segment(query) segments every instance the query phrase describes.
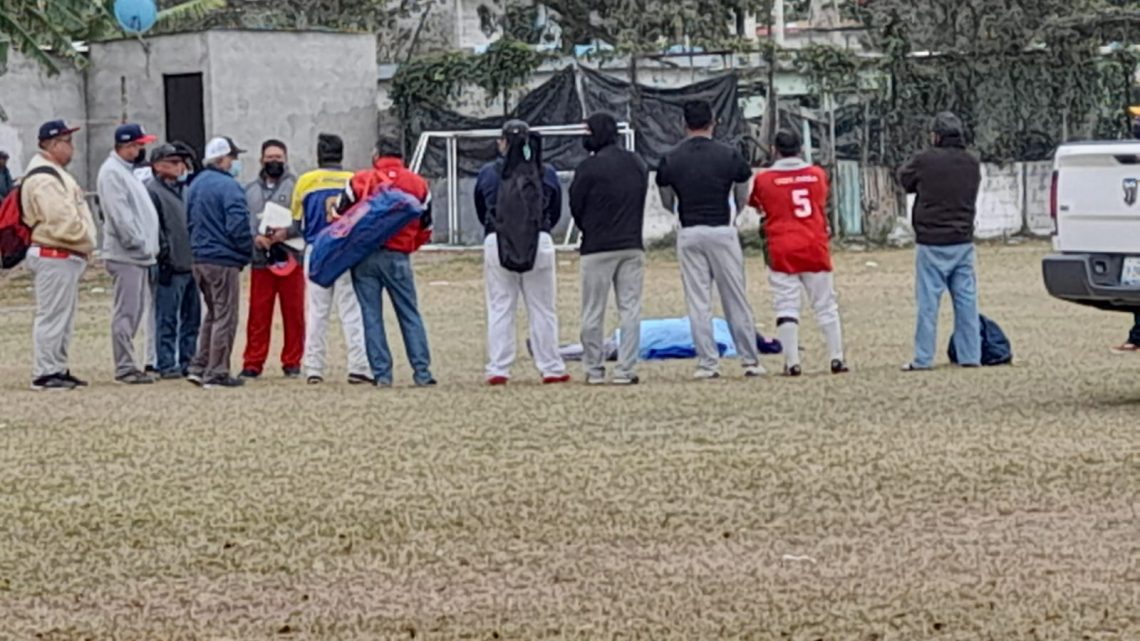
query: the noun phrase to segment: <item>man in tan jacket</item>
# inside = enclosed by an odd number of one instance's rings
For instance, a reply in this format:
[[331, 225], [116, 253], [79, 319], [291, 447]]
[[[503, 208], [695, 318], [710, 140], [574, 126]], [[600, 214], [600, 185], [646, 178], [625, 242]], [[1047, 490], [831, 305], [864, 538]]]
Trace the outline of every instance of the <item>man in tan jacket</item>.
[[71, 390], [88, 385], [70, 374], [68, 352], [73, 331], [80, 279], [85, 270], [95, 242], [95, 226], [82, 189], [66, 169], [75, 153], [72, 135], [78, 128], [69, 126], [61, 119], [42, 124], [39, 133], [40, 152], [28, 162], [27, 175], [21, 187], [21, 204], [25, 223], [32, 227], [32, 245], [28, 252], [25, 264], [34, 277], [36, 312], [33, 331], [34, 363], [32, 390]]

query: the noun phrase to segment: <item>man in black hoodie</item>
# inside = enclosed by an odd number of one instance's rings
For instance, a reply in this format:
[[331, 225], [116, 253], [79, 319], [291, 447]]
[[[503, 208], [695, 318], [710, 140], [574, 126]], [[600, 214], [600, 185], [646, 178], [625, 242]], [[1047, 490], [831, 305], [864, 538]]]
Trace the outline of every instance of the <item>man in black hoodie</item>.
[[931, 129], [931, 147], [917, 154], [899, 170], [899, 181], [908, 193], [917, 194], [913, 210], [913, 224], [916, 235], [916, 284], [917, 316], [914, 357], [903, 369], [907, 371], [926, 370], [933, 368], [936, 346], [938, 312], [942, 294], [948, 289], [953, 303], [955, 320], [954, 341], [959, 362], [964, 367], [977, 367], [981, 361], [981, 345], [973, 238], [977, 197], [981, 179], [979, 160], [965, 148], [962, 122], [954, 113], [942, 112], [935, 117]]
[[604, 363], [604, 337], [605, 311], [611, 289], [615, 289], [620, 319], [619, 363], [613, 383], [622, 385], [637, 384], [639, 380], [635, 372], [640, 346], [640, 311], [645, 268], [643, 226], [648, 183], [648, 167], [637, 155], [618, 146], [617, 122], [610, 114], [598, 113], [585, 121], [590, 132], [584, 143], [591, 156], [578, 167], [569, 191], [571, 214], [581, 234], [581, 276], [582, 298], [581, 337], [587, 384], [602, 384], [606, 383]]

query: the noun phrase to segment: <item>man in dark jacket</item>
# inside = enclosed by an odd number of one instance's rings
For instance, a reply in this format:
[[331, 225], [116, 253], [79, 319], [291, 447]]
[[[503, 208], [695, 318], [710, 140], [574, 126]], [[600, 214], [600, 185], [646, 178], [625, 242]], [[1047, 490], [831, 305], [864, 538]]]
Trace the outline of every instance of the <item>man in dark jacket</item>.
[[931, 129], [931, 147], [915, 155], [899, 171], [899, 181], [908, 193], [917, 194], [913, 210], [913, 224], [916, 235], [916, 284], [917, 316], [914, 357], [903, 369], [908, 371], [927, 370], [933, 367], [936, 347], [938, 311], [943, 292], [949, 290], [953, 302], [955, 321], [954, 340], [959, 362], [964, 367], [977, 367], [981, 361], [980, 321], [978, 311], [973, 237], [977, 197], [981, 180], [979, 160], [965, 148], [963, 124], [954, 113], [942, 112], [935, 117]]
[[[516, 307], [520, 296], [525, 299], [535, 364], [545, 384], [560, 384], [570, 381], [564, 361], [558, 351], [558, 320], [556, 310], [556, 262], [554, 244], [550, 233], [561, 217], [561, 187], [554, 169], [545, 164], [540, 168], [533, 166], [541, 160], [541, 140], [524, 121], [512, 120], [505, 123], [498, 145], [502, 158], [483, 167], [478, 176], [474, 197], [478, 218], [485, 228], [484, 267], [488, 321], [486, 383], [496, 386], [508, 384], [518, 342], [515, 330]], [[498, 251], [498, 235], [495, 228], [497, 201], [504, 173], [525, 165], [530, 170], [542, 172], [543, 209], [537, 250], [533, 267], [523, 274], [502, 267]]]
[[[251, 233], [254, 237], [246, 340], [241, 378], [259, 378], [269, 354], [274, 308], [280, 300], [284, 337], [280, 363], [286, 378], [298, 378], [301, 373], [301, 362], [304, 355], [305, 321], [305, 271], [298, 266], [302, 259], [301, 253], [285, 244], [288, 240], [301, 238], [300, 224], [293, 223], [286, 227], [272, 228], [263, 220], [267, 206], [272, 203], [291, 215], [292, 197], [298, 179], [289, 170], [286, 143], [271, 139], [262, 143], [261, 168], [257, 179], [245, 186], [245, 192], [250, 214]], [[271, 269], [269, 259], [272, 252], [291, 259], [290, 267]]]
[[184, 153], [170, 144], [163, 144], [154, 149], [151, 155], [152, 176], [145, 183], [159, 217], [158, 285], [155, 296], [157, 358], [156, 367], [164, 380], [182, 378], [188, 374], [190, 363], [195, 353], [201, 317], [200, 296], [192, 274], [193, 261], [183, 189], [188, 170]]
[[590, 133], [583, 141], [591, 156], [578, 167], [569, 191], [571, 214], [581, 233], [581, 278], [582, 298], [581, 337], [587, 384], [602, 384], [606, 382], [604, 365], [605, 311], [611, 289], [615, 289], [620, 321], [619, 363], [613, 383], [626, 385], [639, 383], [635, 370], [640, 348], [640, 312], [645, 268], [643, 228], [649, 169], [641, 157], [618, 146], [617, 122], [610, 114], [600, 113], [589, 117], [586, 122]]
[[243, 380], [230, 376], [230, 361], [240, 313], [240, 273], [242, 268], [250, 263], [253, 245], [248, 208], [244, 191], [235, 178], [241, 172], [241, 162], [238, 157], [243, 152], [228, 138], [213, 138], [207, 145], [204, 157], [204, 169], [195, 179], [187, 194], [188, 222], [193, 258], [193, 272], [207, 310], [200, 331], [196, 354], [190, 366], [188, 380], [207, 388], [226, 388], [241, 387]]

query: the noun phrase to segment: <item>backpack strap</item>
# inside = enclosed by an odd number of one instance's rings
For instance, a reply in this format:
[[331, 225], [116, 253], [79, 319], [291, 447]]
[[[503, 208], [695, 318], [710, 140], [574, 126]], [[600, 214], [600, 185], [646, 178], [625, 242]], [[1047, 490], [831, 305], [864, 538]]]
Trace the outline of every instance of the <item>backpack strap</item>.
[[21, 178], [20, 183], [22, 185], [31, 177], [37, 175], [53, 175], [65, 188], [66, 186], [62, 177], [55, 168], [47, 165], [43, 165], [35, 168], [29, 171]]

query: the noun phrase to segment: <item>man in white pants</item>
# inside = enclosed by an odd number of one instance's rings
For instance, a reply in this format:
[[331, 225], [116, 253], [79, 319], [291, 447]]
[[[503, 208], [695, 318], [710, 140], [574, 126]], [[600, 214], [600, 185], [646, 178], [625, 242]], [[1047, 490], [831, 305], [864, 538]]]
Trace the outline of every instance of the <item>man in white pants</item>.
[[[351, 271], [346, 271], [330, 288], [324, 288], [310, 281], [306, 284], [307, 306], [305, 352], [303, 364], [308, 384], [319, 384], [324, 382], [327, 348], [327, 338], [332, 307], [335, 302], [340, 318], [348, 352], [348, 383], [353, 384], [372, 384], [371, 370], [366, 351], [361, 310], [354, 290]], [[318, 168], [303, 175], [297, 181], [292, 202], [293, 217], [300, 225], [307, 245], [304, 260], [305, 275], [309, 273], [311, 246], [318, 234], [337, 217], [335, 206], [354, 174], [342, 169], [343, 143], [339, 137], [321, 133], [318, 148]]]
[[[484, 267], [488, 323], [486, 382], [494, 386], [508, 384], [517, 349], [515, 322], [518, 299], [521, 295], [525, 300], [530, 328], [530, 340], [536, 365], [545, 384], [567, 383], [570, 379], [558, 350], [558, 322], [556, 310], [556, 290], [555, 251], [550, 232], [561, 216], [561, 187], [554, 169], [541, 163], [539, 139], [530, 135], [528, 124], [514, 119], [506, 124], [498, 144], [502, 158], [483, 167], [478, 176], [474, 197], [478, 218], [485, 228]], [[526, 162], [541, 165], [533, 169], [541, 173], [543, 206], [537, 252], [533, 268], [522, 273], [509, 270], [501, 265], [495, 222], [498, 216], [497, 203], [504, 172]]]
[[743, 255], [730, 204], [730, 196], [735, 196], [736, 211], [742, 209], [752, 175], [750, 167], [739, 151], [712, 139], [715, 123], [711, 106], [707, 101], [692, 101], [683, 105], [687, 139], [659, 162], [657, 178], [664, 206], [671, 211], [678, 205], [681, 228], [678, 234], [677, 248], [694, 343], [698, 356], [698, 368], [694, 376], [698, 381], [719, 378], [719, 355], [712, 324], [712, 287], [716, 285], [746, 377], [759, 377], [766, 373], [759, 361], [754, 315], [747, 298]]
[[764, 231], [768, 240], [770, 275], [779, 336], [785, 356], [785, 376], [797, 377], [802, 374], [799, 350], [799, 326], [801, 299], [806, 291], [827, 344], [832, 374], [846, 373], [842, 332], [829, 248], [828, 224], [825, 212], [829, 189], [827, 176], [823, 169], [800, 159], [801, 143], [798, 133], [782, 129], [775, 138], [776, 161], [771, 168], [756, 176], [749, 204], [764, 214]]

